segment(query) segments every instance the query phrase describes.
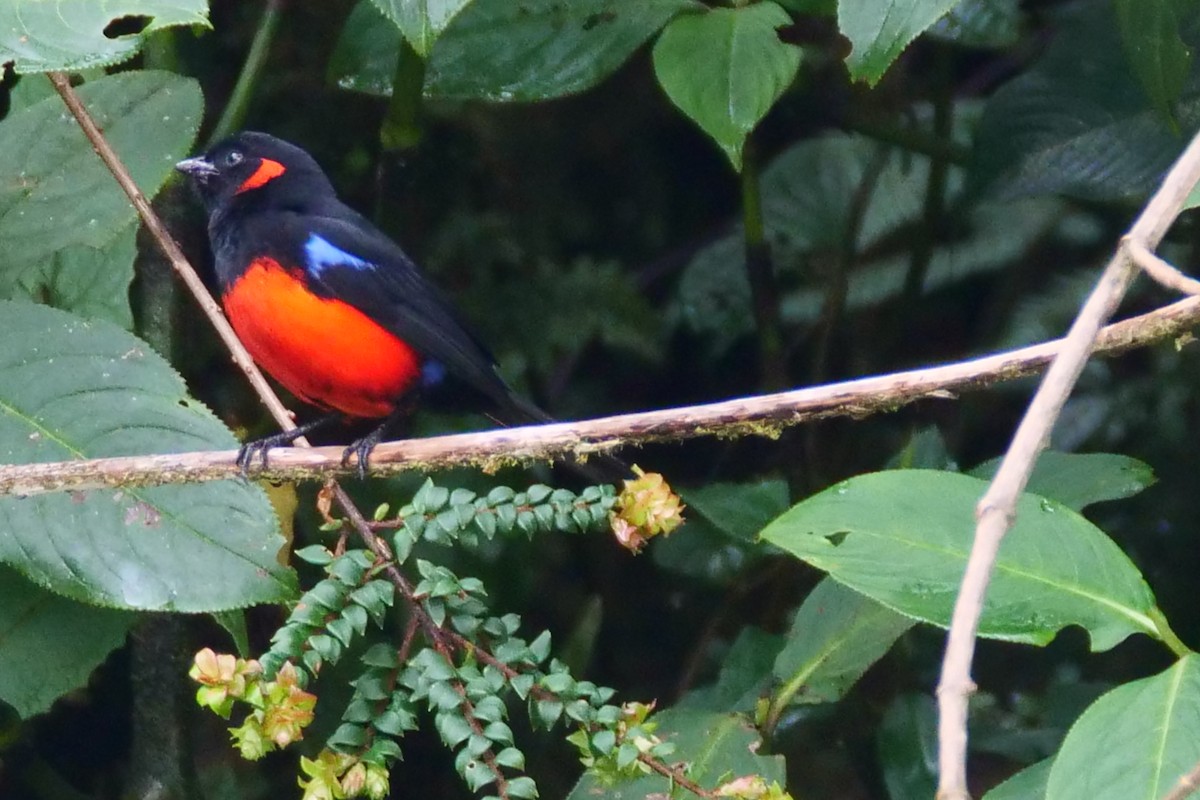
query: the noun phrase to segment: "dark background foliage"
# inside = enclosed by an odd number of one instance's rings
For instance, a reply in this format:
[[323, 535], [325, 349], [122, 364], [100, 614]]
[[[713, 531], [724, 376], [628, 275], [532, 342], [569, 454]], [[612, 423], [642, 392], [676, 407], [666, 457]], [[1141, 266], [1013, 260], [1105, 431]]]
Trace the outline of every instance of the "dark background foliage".
[[[1056, 336], [1142, 200], [1196, 123], [1200, 76], [1192, 69], [1176, 93], [1158, 99], [1134, 78], [1113, 3], [1093, 1], [1011, 4], [1012, 20], [981, 24], [982, 44], [947, 26], [914, 42], [873, 87], [851, 82], [842, 59], [849, 48], [831, 17], [801, 16], [780, 35], [806, 49], [800, 74], [753, 133], [745, 170], [760, 177], [782, 321], [782, 386], [801, 386], [952, 360]], [[741, 179], [709, 137], [674, 107], [658, 84], [648, 46], [593, 90], [532, 104], [430, 98], [400, 147], [387, 98], [340, 88], [330, 76], [340, 32], [354, 2], [288, 3], [265, 64], [256, 76], [244, 126], [285, 137], [312, 151], [347, 200], [396, 238], [450, 293], [491, 344], [510, 380], [558, 417], [575, 418], [704, 402], [780, 388], [765, 363], [743, 276]], [[705, 506], [763, 481], [782, 508], [843, 478], [892, 465], [969, 467], [1001, 452], [1033, 386], [1024, 381], [863, 420], [822, 422], [787, 431], [779, 439], [701, 440], [648, 447], [628, 457], [668, 476], [698, 513], [680, 532], [636, 558], [600, 537], [509, 540], [453, 557], [455, 569], [483, 578], [496, 607], [522, 613], [530, 630], [551, 629], [564, 658], [586, 678], [668, 707], [721, 676], [730, 698], [756, 694], [754, 660], [770, 659], [796, 605], [821, 575], [797, 561], [751, 545], [753, 515], [738, 511], [741, 539], [706, 519]], [[1150, 463], [1161, 480], [1138, 497], [1088, 512], [1141, 567], [1184, 642], [1200, 642], [1192, 576], [1198, 567], [1195, 347], [1164, 344], [1091, 366], [1055, 433], [1057, 449], [1120, 452]], [[837, 704], [795, 706], [766, 746], [787, 756], [789, 789], [796, 798], [918, 798], [929, 784], [932, 709], [943, 632], [916, 626]], [[1156, 672], [1171, 662], [1161, 645], [1136, 636], [1107, 653], [1089, 654], [1086, 637], [1070, 629], [1045, 648], [982, 641], [975, 676], [983, 691], [973, 723], [973, 778], [982, 789], [1055, 750], [1068, 725], [1105, 687]], [[152, 685], [125, 647], [115, 652], [85, 686], [27, 722], [10, 713], [0, 733], [0, 794], [14, 797], [109, 797], [134, 787], [140, 757], [130, 707], [173, 689]], [[240, 433], [266, 433], [271, 425], [199, 316], [181, 297], [162, 293], [164, 265], [143, 242], [132, 293], [136, 323], [186, 377], [190, 391]], [[165, 67], [200, 80], [205, 99], [202, 143], [225, 108], [262, 14], [261, 4], [213, 0], [211, 32], [161, 31], [129, 67]], [[278, 797], [295, 793], [291, 755], [247, 765], [226, 746], [220, 723], [192, 708], [182, 721], [197, 746], [196, 772], [209, 797]], [[393, 796], [468, 797], [432, 731], [411, 739], [393, 777]], [[566, 795], [580, 770], [557, 734], [526, 738], [530, 769], [546, 798]], [[201, 212], [178, 181], [155, 201], [198, 262], [206, 259]], [[1067, 159], [1054, 148], [1070, 135], [1041, 114], [1045, 107], [1066, 109], [1100, 140]], [[1166, 252], [1185, 271], [1196, 263], [1198, 226], [1186, 214], [1172, 232]], [[299, 543], [318, 540], [312, 487], [300, 486], [293, 536]], [[434, 411], [417, 419], [415, 433], [475, 428], [481, 421]], [[415, 478], [354, 487], [366, 505], [412, 492]], [[179, 632], [187, 652], [225, 636], [217, 626], [192, 618]], [[268, 606], [250, 617], [256, 652], [281, 617]], [[462, 474], [438, 477], [446, 485], [518, 484], [521, 477]], [[1142, 281], [1123, 312], [1146, 310], [1168, 298]], [[1139, 144], [1164, 152], [1126, 171], [1125, 153]], [[1122, 122], [1139, 114], [1159, 132], [1151, 144]], [[6, 75], [0, 98], [31, 80]], [[1180, 28], [1194, 42], [1199, 16]]]

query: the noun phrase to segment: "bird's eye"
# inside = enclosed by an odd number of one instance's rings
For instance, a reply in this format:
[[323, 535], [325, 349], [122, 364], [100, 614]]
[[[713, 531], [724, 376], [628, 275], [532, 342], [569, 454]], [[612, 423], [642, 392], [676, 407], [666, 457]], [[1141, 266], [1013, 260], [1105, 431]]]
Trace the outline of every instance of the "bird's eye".
[[241, 151], [236, 150], [232, 150], [224, 157], [223, 162], [226, 167], [233, 167], [240, 163], [244, 160], [244, 156]]

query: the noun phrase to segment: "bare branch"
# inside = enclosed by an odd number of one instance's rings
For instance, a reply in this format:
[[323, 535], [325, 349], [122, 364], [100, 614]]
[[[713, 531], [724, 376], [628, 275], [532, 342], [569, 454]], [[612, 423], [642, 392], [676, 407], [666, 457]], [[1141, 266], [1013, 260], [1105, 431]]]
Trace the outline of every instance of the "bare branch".
[[[967, 800], [967, 699], [975, 688], [970, 675], [976, 634], [988, 584], [1002, 539], [1015, 519], [1017, 501], [1026, 485], [1039, 452], [1045, 447], [1049, 434], [1098, 339], [1102, 324], [1111, 316], [1138, 271], [1127, 244], [1119, 246], [1081, 310], [1034, 397], [987, 492], [978, 504], [975, 537], [953, 612], [938, 690], [939, 712], [939, 775], [938, 800]], [[1183, 207], [1187, 195], [1200, 178], [1200, 135], [1196, 137], [1182, 154], [1123, 241], [1135, 243], [1149, 251], [1156, 247]]]
[[[893, 410], [921, 399], [946, 399], [953, 393], [974, 390], [1035, 373], [1048, 364], [1063, 343], [1055, 341], [962, 362], [769, 395], [736, 399], [704, 405], [610, 417], [585, 422], [565, 423], [381, 443], [371, 456], [372, 473], [381, 475], [466, 465], [488, 469], [511, 463], [553, 460], [569, 453], [584, 454], [628, 444], [680, 439], [705, 435], [731, 437], [751, 434], [774, 436], [786, 426], [837, 416], [861, 417]], [[30, 495], [46, 492], [229, 479], [237, 476], [233, 450], [164, 455], [137, 456], [52, 463], [0, 466], [0, 494]], [[1181, 335], [1200, 322], [1200, 299], [1190, 298], [1104, 328], [1097, 348], [1111, 354]], [[281, 448], [270, 451], [270, 468], [256, 475], [273, 480], [316, 479], [346, 471], [341, 464], [341, 447], [309, 449]]]

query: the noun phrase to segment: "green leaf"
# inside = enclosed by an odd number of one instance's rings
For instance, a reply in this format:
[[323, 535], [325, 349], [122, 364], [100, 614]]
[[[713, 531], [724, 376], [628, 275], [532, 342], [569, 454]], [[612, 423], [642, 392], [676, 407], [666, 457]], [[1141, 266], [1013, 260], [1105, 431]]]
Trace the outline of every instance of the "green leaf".
[[1196, 66], [1174, 108], [1177, 132], [1150, 103], [1146, 92], [1133, 75], [1117, 33], [1113, 9], [1110, 3], [1084, 3], [1058, 24], [1059, 32], [1039, 61], [995, 92], [989, 100], [976, 139], [971, 178], [975, 186], [1002, 197], [1060, 193], [1092, 201], [1138, 202], [1151, 191], [1200, 123], [1200, 81], [1196, 80]]
[[752, 712], [766, 685], [771, 674], [771, 668], [783, 644], [783, 638], [763, 631], [754, 627], [745, 627], [720, 660], [721, 666], [716, 683], [688, 692], [676, 707], [711, 710], [720, 712], [727, 711]]
[[890, 800], [924, 800], [935, 796], [937, 787], [937, 710], [933, 697], [923, 694], [904, 694], [895, 698], [885, 713], [877, 734], [877, 744], [884, 780]]
[[1069, 732], [1051, 766], [1045, 800], [1115, 800], [1135, 797], [1162, 798], [1197, 761], [1197, 721], [1200, 717], [1200, 656], [1191, 653], [1157, 676], [1127, 683], [1103, 695], [1082, 715]]
[[746, 484], [717, 483], [682, 491], [681, 495], [691, 512], [680, 535], [657, 540], [653, 545], [652, 554], [655, 563], [664, 568], [682, 574], [717, 582], [731, 581], [749, 562], [769, 549], [754, 540], [758, 532], [771, 520], [788, 508], [788, 492], [786, 484], [780, 480], [766, 480]]
[[[51, 96], [0, 122], [0, 240], [5, 243], [4, 259], [0, 264], [0, 274], [23, 274], [32, 265], [50, 262], [57, 252], [71, 246], [105, 249], [136, 220], [136, 213], [59, 98]], [[77, 92], [143, 192], [151, 197], [171, 173], [173, 164], [191, 148], [204, 104], [197, 82], [166, 72], [125, 72], [84, 84]]]
[[397, 26], [416, 52], [424, 58], [428, 55], [435, 41], [457, 14], [470, 4], [473, 0], [424, 0], [417, 2], [410, 0], [370, 0], [389, 19]]
[[227, 611], [218, 611], [211, 614], [214, 621], [229, 633], [238, 655], [244, 658], [250, 658], [254, 655], [251, 649], [244, 610], [238, 609], [232, 609]]
[[553, 98], [585, 91], [609, 76], [670, 19], [683, 11], [703, 8], [691, 0], [475, 0], [452, 19], [430, 52], [425, 88], [427, 96], [500, 101], [529, 101]]
[[[22, 273], [0, 272], [0, 299], [32, 299], [88, 318], [108, 320], [128, 330], [134, 327], [128, 293], [134, 274], [134, 262], [136, 255], [136, 225], [130, 225], [103, 247], [95, 248], [84, 245], [69, 246], [36, 263]], [[5, 286], [7, 278], [17, 278], [17, 285]]]
[[770, 479], [749, 483], [716, 483], [683, 491], [682, 496], [690, 510], [701, 515], [729, 538], [744, 542], [752, 542], [760, 530], [788, 507], [788, 488], [785, 481], [778, 479]]
[[851, 41], [852, 50], [846, 61], [853, 80], [865, 80], [871, 85], [876, 84], [886, 70], [914, 39], [948, 13], [960, 0], [841, 0], [838, 4], [838, 22], [841, 32]]
[[[41, 586], [77, 600], [130, 609], [208, 612], [289, 599], [295, 592], [294, 573], [279, 564], [276, 555], [284, 545], [273, 510], [261, 488], [241, 481], [224, 481], [207, 484], [0, 497], [0, 558]], [[0, 301], [0, 463], [31, 463], [124, 455], [233, 448], [237, 441], [211, 413], [186, 395], [182, 379], [145, 343], [107, 322], [83, 320], [45, 306]]]
[[1019, 40], [1021, 24], [1021, 13], [1018, 0], [961, 0], [950, 12], [931, 27], [928, 32], [931, 37], [969, 47], [996, 49], [1011, 47]]
[[[658, 725], [655, 735], [675, 745], [675, 752], [670, 761], [685, 761], [689, 764], [688, 777], [704, 787], [711, 789], [735, 777], [747, 775], [761, 775], [769, 786], [772, 782], [785, 783], [783, 756], [758, 756], [762, 742], [751, 721], [743, 715], [679, 709], [670, 709], [652, 717]], [[601, 796], [607, 800], [648, 800], [652, 797], [661, 797], [673, 788], [667, 778], [656, 774], [622, 782], [610, 787], [601, 783], [592, 773], [587, 772], [568, 795], [566, 800], [592, 800]]]
[[784, 647], [774, 662], [773, 673], [782, 685], [775, 692], [776, 704], [836, 702], [852, 687], [867, 669], [887, 652], [895, 641], [914, 624], [912, 620], [826, 577], [807, 597], [795, 615]]
[[1191, 67], [1193, 53], [1180, 37], [1180, 0], [1115, 0], [1114, 5], [1125, 54], [1153, 107], [1166, 119], [1175, 122], [1171, 106], [1181, 95]]
[[747, 137], [796, 77], [801, 58], [801, 48], [782, 42], [775, 29], [791, 24], [791, 18], [777, 3], [766, 1], [733, 8], [714, 7], [704, 13], [679, 15], [666, 26], [653, 49], [653, 62], [658, 81], [674, 104], [705, 131], [724, 151], [736, 170], [741, 170], [742, 152]]
[[995, 787], [984, 795], [983, 800], [1043, 800], [1046, 796], [1047, 784], [1054, 759], [1046, 758], [1025, 768]]
[[345, 22], [327, 66], [327, 80], [344, 89], [379, 96], [391, 96], [400, 52], [401, 33], [371, 0], [359, 0]]
[[[948, 624], [974, 533], [974, 507], [986, 489], [985, 481], [954, 473], [919, 470], [902, 470], [857, 476], [795, 505], [763, 531], [762, 537], [832, 575], [837, 580], [906, 615], [944, 627]], [[979, 636], [1044, 645], [1064, 626], [1078, 624], [1089, 633], [1093, 650], [1107, 650], [1135, 632], [1156, 635], [1154, 597], [1135, 566], [1106, 535], [1077, 513], [1052, 500], [1025, 494], [1018, 503], [1016, 520], [1001, 548], [980, 621]]]
[[[0, 65], [11, 61], [17, 73], [64, 71], [115, 64], [130, 58], [139, 51], [146, 37], [156, 31], [178, 25], [196, 25], [209, 28], [206, 0], [91, 0], [87, 2], [72, 2], [68, 0], [7, 0], [0, 8]], [[108, 37], [104, 31], [110, 23], [126, 17], [146, 17], [148, 24], [138, 33]]]
[[779, 5], [797, 14], [833, 17], [837, 12], [837, 0], [778, 0]]
[[[1077, 511], [1098, 502], [1129, 498], [1157, 482], [1151, 466], [1136, 459], [1118, 454], [1098, 453], [1083, 454], [1046, 451], [1040, 455], [1025, 491], [1053, 499]], [[984, 462], [967, 473], [987, 481], [992, 478], [999, 466], [1000, 457]]]
[[100, 664], [112, 650], [122, 645], [129, 629], [137, 619], [136, 614], [84, 605], [43, 590], [8, 568], [0, 567], [0, 699], [13, 706], [23, 718], [46, 711], [58, 697], [82, 685], [94, 668]]

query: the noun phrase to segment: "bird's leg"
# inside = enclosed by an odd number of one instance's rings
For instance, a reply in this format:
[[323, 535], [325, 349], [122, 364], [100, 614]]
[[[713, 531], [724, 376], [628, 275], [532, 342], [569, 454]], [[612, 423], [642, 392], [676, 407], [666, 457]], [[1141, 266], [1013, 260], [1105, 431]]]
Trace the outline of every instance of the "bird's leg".
[[339, 419], [341, 415], [337, 414], [330, 414], [310, 421], [291, 430], [265, 437], [243, 444], [238, 452], [236, 463], [243, 477], [247, 476], [251, 464], [256, 457], [261, 458], [261, 468], [266, 469], [268, 465], [268, 452], [270, 448], [293, 444], [296, 439], [306, 435], [332, 421]]
[[388, 431], [401, 421], [409, 417], [415, 409], [417, 399], [415, 393], [411, 393], [400, 400], [394, 409], [382, 423], [365, 436], [351, 443], [343, 452], [342, 465], [348, 466], [352, 455], [356, 457], [357, 471], [361, 480], [366, 478], [369, 457], [374, 448], [378, 445]]

